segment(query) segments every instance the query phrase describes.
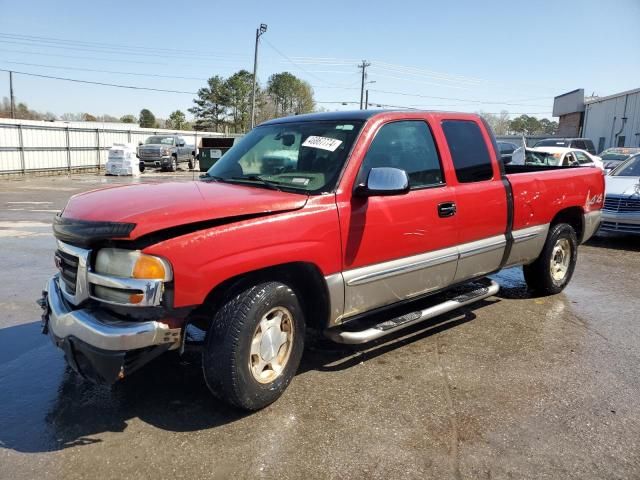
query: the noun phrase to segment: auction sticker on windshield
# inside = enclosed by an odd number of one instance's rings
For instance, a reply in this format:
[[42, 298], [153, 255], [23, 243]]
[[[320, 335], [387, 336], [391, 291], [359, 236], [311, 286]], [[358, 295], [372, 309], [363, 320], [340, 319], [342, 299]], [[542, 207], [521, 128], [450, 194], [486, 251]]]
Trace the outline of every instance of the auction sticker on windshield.
[[302, 144], [303, 148], [304, 147], [316, 148], [326, 150], [333, 152], [342, 144], [342, 140], [335, 139], [327, 137], [313, 136], [309, 136]]

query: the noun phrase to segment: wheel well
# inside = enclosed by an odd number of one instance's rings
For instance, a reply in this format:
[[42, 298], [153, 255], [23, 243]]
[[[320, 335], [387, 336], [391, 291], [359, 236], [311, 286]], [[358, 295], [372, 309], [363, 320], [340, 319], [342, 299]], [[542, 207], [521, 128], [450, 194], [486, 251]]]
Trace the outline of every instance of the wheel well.
[[551, 227], [560, 223], [566, 223], [572, 226], [576, 233], [578, 243], [581, 243], [584, 231], [584, 218], [582, 209], [579, 207], [570, 207], [558, 212], [551, 222]]
[[207, 296], [201, 307], [195, 313], [194, 323], [200, 328], [206, 329], [212, 318], [211, 313], [229, 298], [246, 288], [250, 285], [264, 281], [280, 281], [288, 285], [293, 289], [300, 300], [304, 311], [307, 325], [314, 328], [321, 329], [326, 327], [329, 311], [329, 296], [327, 286], [323, 276], [318, 267], [311, 263], [299, 262], [292, 262], [245, 273], [228, 279], [212, 289]]

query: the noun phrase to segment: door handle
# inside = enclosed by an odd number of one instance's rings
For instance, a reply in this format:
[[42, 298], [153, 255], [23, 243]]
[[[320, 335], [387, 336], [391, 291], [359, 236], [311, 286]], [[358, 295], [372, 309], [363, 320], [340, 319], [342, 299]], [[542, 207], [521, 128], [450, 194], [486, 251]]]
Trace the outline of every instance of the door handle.
[[450, 217], [456, 214], [456, 206], [455, 202], [443, 202], [438, 205], [438, 213], [439, 217], [443, 218]]

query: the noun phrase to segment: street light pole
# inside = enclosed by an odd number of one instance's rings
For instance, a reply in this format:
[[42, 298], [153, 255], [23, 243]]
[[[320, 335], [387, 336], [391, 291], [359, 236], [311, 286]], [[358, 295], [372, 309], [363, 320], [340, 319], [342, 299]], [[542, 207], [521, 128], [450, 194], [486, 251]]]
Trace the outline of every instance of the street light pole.
[[260, 24], [260, 27], [256, 31], [254, 57], [253, 80], [252, 96], [251, 111], [251, 121], [250, 126], [252, 130], [255, 125], [255, 110], [256, 94], [257, 72], [258, 57], [259, 37], [267, 31], [267, 24]]

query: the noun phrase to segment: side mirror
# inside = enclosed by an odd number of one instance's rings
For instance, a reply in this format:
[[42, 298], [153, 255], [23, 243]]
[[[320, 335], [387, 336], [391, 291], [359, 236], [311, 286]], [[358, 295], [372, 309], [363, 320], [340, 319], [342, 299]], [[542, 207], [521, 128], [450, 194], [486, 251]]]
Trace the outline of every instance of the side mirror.
[[138, 143], [138, 146], [142, 146], [143, 144], [142, 140], [141, 142], [140, 140]]
[[406, 172], [400, 169], [389, 167], [377, 167], [371, 169], [367, 178], [366, 184], [361, 184], [356, 187], [355, 194], [362, 197], [377, 196], [388, 196], [405, 194], [409, 192], [409, 180]]
[[185, 142], [179, 142], [178, 145], [179, 147], [183, 147], [185, 146]]

